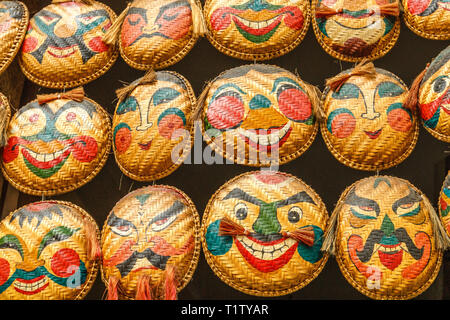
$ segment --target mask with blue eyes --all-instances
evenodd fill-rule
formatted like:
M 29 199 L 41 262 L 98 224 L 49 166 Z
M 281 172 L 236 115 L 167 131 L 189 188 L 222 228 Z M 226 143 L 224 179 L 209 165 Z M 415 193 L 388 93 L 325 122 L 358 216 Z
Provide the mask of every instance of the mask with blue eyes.
M 191 116 L 195 99 L 193 91 L 187 80 L 179 74 L 172 72 L 157 72 L 156 81 L 149 85 L 139 85 L 124 99 L 119 102 L 116 108 L 113 119 L 113 143 L 115 155 L 120 168 L 127 176 L 140 181 L 149 181 L 161 178 L 170 174 L 179 166 L 190 150 L 191 144 L 191 132 L 193 127 Z M 176 148 L 181 146 L 181 150 L 176 151 Z M 144 162 L 138 159 L 146 159 Z M 179 151 L 182 154 L 175 154 Z
M 418 132 L 418 123 L 416 114 L 403 105 L 408 93 L 408 88 L 398 77 L 387 71 L 376 68 L 373 77 L 353 75 L 336 90 L 327 87 L 324 92 L 323 106 L 326 116 L 321 125 L 321 131 L 328 148 L 339 161 L 350 167 L 357 169 L 374 171 L 389 168 L 403 161 L 412 151 L 417 140 Z

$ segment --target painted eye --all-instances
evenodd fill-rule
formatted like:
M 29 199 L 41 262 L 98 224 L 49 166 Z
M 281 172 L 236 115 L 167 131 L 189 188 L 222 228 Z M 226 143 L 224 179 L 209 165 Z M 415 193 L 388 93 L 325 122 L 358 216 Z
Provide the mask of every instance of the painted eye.
M 355 129 L 356 125 L 356 120 L 352 112 L 345 108 L 340 108 L 331 112 L 327 120 L 327 127 L 329 132 L 338 138 L 342 139 L 347 137 L 351 135 Z
M 377 218 L 377 214 L 375 209 L 373 207 L 369 206 L 351 206 L 350 209 L 351 213 L 356 217 L 358 218 L 367 220 L 368 219 L 375 219 Z
M 449 78 L 445 76 L 440 76 L 433 81 L 433 87 L 432 87 L 434 92 L 439 93 L 443 92 L 449 85 L 450 81 L 450 78 Z
M 85 25 L 91 24 L 92 23 L 102 18 L 103 17 L 95 16 L 83 16 L 80 20 L 80 22 L 84 24 Z
M 38 114 L 34 114 L 29 117 L 29 122 L 33 123 L 39 120 L 39 116 Z
M 332 92 L 332 97 L 336 99 L 355 99 L 359 97 L 360 89 L 355 85 L 350 83 L 346 83 L 341 86 L 341 88 L 336 92 Z
M 407 132 L 411 129 L 413 120 L 411 112 L 405 108 L 403 106 L 401 103 L 395 103 L 388 107 L 387 111 L 387 120 L 389 124 L 394 130 L 402 132 Z
M 404 93 L 404 90 L 398 85 L 394 83 L 389 81 L 386 81 L 379 84 L 378 89 L 378 94 L 381 98 L 388 97 L 395 97 L 399 96 Z
M 175 139 L 181 136 L 181 132 L 179 130 L 184 128 L 186 124 L 186 119 L 184 113 L 180 109 L 174 108 L 169 108 L 160 115 L 158 119 L 158 129 L 160 135 L 167 139 Z
M 302 215 L 302 211 L 299 207 L 295 206 L 290 209 L 289 208 L 288 215 L 288 221 L 292 223 L 296 223 L 301 219 Z
M 120 123 L 115 127 L 114 132 L 114 144 L 117 151 L 117 152 L 122 153 L 126 151 L 129 147 L 130 146 L 132 137 L 131 136 L 131 130 L 129 126 L 124 123 Z
M 421 202 L 411 202 L 413 203 L 408 203 L 400 205 L 397 209 L 396 212 L 400 217 L 408 217 L 417 215 L 420 211 L 421 208 L 420 203 Z
M 131 234 L 132 230 L 132 229 L 129 225 L 125 224 L 121 225 L 112 226 L 111 229 L 112 231 L 120 236 L 125 237 L 129 236 Z
M 236 205 L 234 208 L 234 213 L 236 217 L 238 220 L 242 220 L 246 218 L 248 214 L 248 210 L 247 205 L 241 202 L 237 204 Z
M 64 248 L 59 250 L 52 256 L 51 261 L 51 268 L 54 274 L 58 276 L 58 277 L 62 277 L 66 278 L 74 274 L 80 265 L 80 258 L 76 251 L 68 248 Z
M 176 220 L 177 216 L 178 215 L 172 215 L 172 216 L 159 220 L 153 223 L 151 229 L 153 230 L 151 231 L 157 232 L 161 231 L 165 229 L 169 226 Z
M 48 25 L 49 25 L 58 20 L 60 19 L 57 17 L 55 17 L 47 15 L 40 15 L 39 17 L 41 18 L 42 22 L 43 22 Z
M 239 126 L 243 120 L 245 110 L 244 105 L 242 99 L 238 93 L 234 91 L 227 91 L 215 97 L 208 107 L 206 116 L 209 123 L 213 128 L 220 130 L 224 130 L 233 129 Z
M 293 85 L 291 84 L 284 84 L 279 87 L 277 92 L 277 96 L 279 108 L 282 113 L 291 120 L 298 122 L 303 122 L 310 118 L 312 114 L 312 108 L 311 103 L 307 95 L 302 91 Z
M 66 120 L 69 122 L 76 120 L 77 117 L 75 113 L 73 112 L 68 112 L 66 116 Z
M 133 15 L 129 15 L 129 17 L 127 19 L 128 23 L 132 26 L 134 26 L 138 25 L 141 21 L 142 20 L 141 16 L 136 14 L 131 14 Z

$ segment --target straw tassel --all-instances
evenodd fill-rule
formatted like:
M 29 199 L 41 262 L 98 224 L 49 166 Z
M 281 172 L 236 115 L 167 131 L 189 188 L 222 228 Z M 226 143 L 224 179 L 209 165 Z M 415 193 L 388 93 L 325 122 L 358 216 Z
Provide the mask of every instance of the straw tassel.
M 85 222 L 85 230 L 87 245 L 88 258 L 91 260 L 97 260 L 101 258 L 102 254 L 100 244 L 98 240 L 97 233 L 97 229 L 94 223 L 89 221 L 90 222 Z
M 150 276 L 148 275 L 140 275 L 138 279 L 137 285 L 136 296 L 136 300 L 152 300 L 151 290 L 150 283 Z
M 306 245 L 310 247 L 314 245 L 315 237 L 315 235 L 314 230 L 312 226 L 307 227 L 301 228 L 291 232 L 282 232 L 282 235 L 286 237 L 291 238 Z
M 376 72 L 374 64 L 366 59 L 364 59 L 353 68 L 350 72 L 346 73 L 341 73 L 334 77 L 326 79 L 326 85 L 333 91 L 338 91 L 345 82 L 350 78 L 354 76 L 363 76 L 374 77 L 376 74 Z
M 199 120 L 201 113 L 205 104 L 206 100 L 207 97 L 212 84 L 212 82 L 207 82 L 206 86 L 205 87 L 202 92 L 197 99 L 197 102 L 195 107 L 192 113 L 192 122 Z
M 110 275 L 108 282 L 108 289 L 107 287 L 108 292 L 106 300 L 118 300 L 119 298 L 118 292 L 119 290 L 119 280 L 117 277 L 111 276 Z
M 380 14 L 382 16 L 393 16 L 397 17 L 400 15 L 400 11 L 398 2 L 396 0 L 395 2 L 384 4 L 379 6 Z
M 4 147 L 6 144 L 6 139 L 8 122 L 9 118 L 8 113 L 9 115 L 9 113 L 7 108 L 8 107 L 2 104 L 0 106 L 0 147 Z
M 335 255 L 335 248 L 336 234 L 337 222 L 339 217 L 339 213 L 341 210 L 343 203 L 344 202 L 342 202 L 337 205 L 328 221 L 328 223 L 324 233 L 323 242 L 321 249 L 321 251 L 325 251 L 331 255 Z
M 118 43 L 119 37 L 121 30 L 122 25 L 128 13 L 130 6 L 131 8 L 131 3 L 128 3 L 127 7 L 123 10 L 121 14 L 117 17 L 111 26 L 106 32 L 103 36 L 102 39 L 105 44 L 111 45 L 115 45 Z
M 321 93 L 319 89 L 317 87 L 305 82 L 305 86 L 304 88 L 307 94 L 310 99 L 313 111 L 318 120 L 321 121 L 326 118 L 326 115 L 323 109 L 322 103 L 319 97 L 320 97 Z
M 316 18 L 326 18 L 330 16 L 338 14 L 343 12 L 343 9 L 336 10 L 322 4 L 320 6 L 316 8 L 315 14 Z
M 37 100 L 40 105 L 59 99 L 65 99 L 72 100 L 77 102 L 81 102 L 84 100 L 85 94 L 83 87 L 79 87 L 74 89 L 67 92 L 49 94 L 37 95 Z
M 175 267 L 171 265 L 167 265 L 166 267 L 165 278 L 165 285 L 164 283 L 165 290 L 165 300 L 177 300 L 177 286 L 176 275 L 176 271 Z
M 429 62 L 425 69 L 417 76 L 413 82 L 409 91 L 406 99 L 404 103 L 405 108 L 407 108 L 411 110 L 415 110 L 417 106 L 419 101 L 418 100 L 419 91 L 421 83 L 426 73 L 429 66 Z
M 74 2 L 83 3 L 89 5 L 95 4 L 93 0 L 52 0 L 52 2 L 53 4 L 69 2 Z
M 119 101 L 123 101 L 132 91 L 140 85 L 144 85 L 151 84 L 157 80 L 157 76 L 156 72 L 152 69 L 149 69 L 143 77 L 133 82 L 132 83 L 121 88 L 116 90 L 116 94 Z
M 447 250 L 450 246 L 450 239 L 447 234 L 436 211 L 429 201 L 424 201 L 427 209 L 429 211 L 431 223 L 432 224 L 433 234 L 436 240 L 436 248 L 443 251 Z
M 248 231 L 243 227 L 232 220 L 226 217 L 225 217 L 223 218 L 222 218 L 220 223 L 219 226 L 219 230 L 218 234 L 221 236 L 231 236 L 244 235 L 248 235 L 251 233 Z
M 189 3 L 191 7 L 192 17 L 193 30 L 194 34 L 201 36 L 203 36 L 207 33 L 208 29 L 207 29 L 203 14 L 202 12 L 201 5 L 198 1 L 194 0 L 189 0 Z

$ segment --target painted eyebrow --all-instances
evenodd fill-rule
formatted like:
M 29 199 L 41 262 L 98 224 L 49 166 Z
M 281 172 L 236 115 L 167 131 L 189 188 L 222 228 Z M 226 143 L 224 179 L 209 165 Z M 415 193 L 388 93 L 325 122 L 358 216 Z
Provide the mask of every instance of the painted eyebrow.
M 87 112 L 90 117 L 92 118 L 93 113 L 96 111 L 94 106 L 89 103 L 86 101 L 80 102 L 82 103 L 77 103 L 73 101 L 69 101 L 58 110 L 55 115 L 55 118 L 59 116 L 60 114 L 69 109 L 79 107 Z
M 345 203 L 351 205 L 362 206 L 369 207 L 375 210 L 377 216 L 379 215 L 380 211 L 380 210 L 379 206 L 377 202 L 371 199 L 365 198 L 359 196 L 355 194 L 355 189 L 353 188 L 348 195 L 345 200 Z
M 416 191 L 409 187 L 409 189 L 410 193 L 406 196 L 394 202 L 394 203 L 392 206 L 392 210 L 395 212 L 397 212 L 398 207 L 405 204 L 408 204 L 422 201 L 422 198 L 420 194 Z
M 154 217 L 148 224 L 148 226 L 156 222 L 164 219 L 169 218 L 175 215 L 177 215 L 185 208 L 185 204 L 178 200 L 176 200 L 172 206 L 166 210 Z
M 137 14 L 141 15 L 144 19 L 146 23 L 148 22 L 147 19 L 146 14 L 146 10 L 142 8 L 135 7 L 131 7 L 128 11 L 127 15 L 133 14 Z
M 215 99 L 219 94 L 227 88 L 231 88 L 235 89 L 240 93 L 246 95 L 247 93 L 245 92 L 240 88 L 236 85 L 232 83 L 227 83 L 223 85 L 222 85 L 218 88 L 216 90 L 213 95 L 211 99 L 211 101 Z
M 99 10 L 95 10 L 80 14 L 81 15 L 76 16 L 76 18 L 82 18 L 88 16 L 86 17 L 93 16 L 104 16 L 109 17 L 109 16 L 106 10 L 100 9 Z
M 258 206 L 260 206 L 264 203 L 262 201 L 248 194 L 242 190 L 238 188 L 235 188 L 226 195 L 222 200 L 235 199 L 237 199 L 245 201 L 254 204 Z
M 310 203 L 316 205 L 316 204 L 312 198 L 304 191 L 302 191 L 284 200 L 283 200 L 276 202 L 276 207 L 279 208 L 284 206 L 301 202 L 305 202 Z
M 274 93 L 276 89 L 277 89 L 281 82 L 282 83 L 288 83 L 292 85 L 293 85 L 299 89 L 301 89 L 303 92 L 303 88 L 295 81 L 294 80 L 287 77 L 278 77 L 274 82 L 273 89 L 272 87 L 271 93 Z
M 111 227 L 130 226 L 136 230 L 137 232 L 137 229 L 135 225 L 131 222 L 125 219 L 120 218 L 115 215 L 114 212 L 112 212 L 107 221 L 107 225 Z

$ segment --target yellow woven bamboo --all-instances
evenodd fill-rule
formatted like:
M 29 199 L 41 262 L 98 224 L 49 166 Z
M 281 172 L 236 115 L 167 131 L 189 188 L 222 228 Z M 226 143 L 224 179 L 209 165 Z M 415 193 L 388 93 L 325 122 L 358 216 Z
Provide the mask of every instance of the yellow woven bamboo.
M 377 0 L 361 1 L 351 0 L 326 1 L 312 0 L 312 23 L 315 35 L 319 43 L 328 54 L 338 59 L 353 62 L 360 61 L 366 58 L 372 60 L 382 57 L 390 51 L 395 44 L 400 34 L 400 20 L 399 15 L 398 0 L 390 0 L 386 5 L 379 5 Z
M 17 54 L 23 41 L 24 40 L 29 19 L 29 12 L 26 6 L 21 1 L 0 1 L 0 74 L 5 70 L 6 70 Z
M 52 195 L 65 193 L 76 189 L 93 179 L 102 168 L 108 157 L 111 145 L 111 126 L 109 117 L 105 110 L 91 99 L 85 98 L 82 102 L 66 99 L 56 99 L 40 106 L 36 99 L 20 109 L 13 117 L 9 125 L 7 133 L 7 144 L 3 150 L 2 165 L 2 171 L 7 180 L 17 189 L 25 193 L 36 195 Z
M 409 90 L 400 78 L 389 72 L 378 68 L 374 68 L 373 74 L 353 75 L 344 81 L 338 91 L 330 90 L 329 85 L 325 88 L 322 98 L 326 118 L 321 122 L 321 133 L 328 148 L 337 160 L 349 167 L 361 170 L 374 171 L 390 168 L 402 162 L 410 155 L 416 144 L 419 133 L 419 123 L 416 109 L 412 110 L 405 108 L 403 105 Z M 352 73 L 352 69 L 341 72 L 337 77 Z
M 310 21 L 310 6 L 309 1 L 303 0 L 290 1 L 290 0 L 251 1 L 241 2 L 243 1 L 206 0 L 204 8 L 204 15 L 208 30 L 207 37 L 214 47 L 226 55 L 245 60 L 266 60 L 281 56 L 289 52 L 299 45 L 306 34 Z
M 0 94 L 0 147 L 4 147 L 6 143 L 6 132 L 11 116 L 11 109 L 9 101 L 5 95 L 1 93 Z
M 136 297 L 139 285 L 147 284 L 147 299 L 176 299 L 176 293 L 182 290 L 190 281 L 198 263 L 200 252 L 200 219 L 194 204 L 186 194 L 174 187 L 162 185 L 153 185 L 133 191 L 119 201 L 112 210 L 103 226 L 101 242 L 103 255 L 102 278 L 106 285 L 111 289 L 111 279 L 117 279 L 118 294 L 115 298 L 126 299 L 142 298 Z M 168 284 L 169 271 L 174 272 L 174 278 Z M 175 289 L 173 293 L 169 288 Z
M 442 223 L 447 235 L 450 236 L 450 215 L 448 214 L 450 211 L 449 204 L 450 206 L 450 172 L 449 170 L 445 179 L 440 192 L 438 208 L 439 208 L 439 215 Z
M 13 212 L 0 222 L 0 240 L 2 244 L 0 251 L 0 299 L 5 300 L 69 300 L 82 299 L 90 290 L 96 278 L 98 270 L 98 263 L 97 258 L 90 253 L 93 245 L 98 247 L 100 236 L 99 228 L 93 218 L 82 209 L 72 203 L 60 201 L 43 201 L 27 205 Z
M 116 46 L 108 46 L 103 42 L 102 37 L 111 25 L 112 21 L 116 18 L 116 14 L 107 6 L 102 3 L 93 1 L 91 5 L 78 1 L 75 2 L 52 3 L 34 15 L 30 22 L 28 31 L 22 46 L 22 50 L 19 60 L 20 67 L 28 79 L 44 87 L 57 88 L 69 88 L 85 84 L 94 80 L 101 76 L 111 67 L 118 57 L 118 51 Z
M 314 140 L 318 130 L 317 109 L 320 109 L 320 102 L 313 87 L 303 81 L 297 76 L 281 68 L 275 66 L 259 64 L 241 66 L 225 71 L 213 80 L 207 87 L 199 98 L 198 107 L 201 111 L 202 128 L 204 139 L 215 152 L 232 161 L 251 166 L 268 166 L 272 164 L 284 164 L 298 157 L 307 150 Z
M 326 238 L 331 234 L 336 234 L 333 239 L 337 261 L 342 273 L 349 283 L 361 293 L 373 299 L 405 300 L 415 297 L 422 293 L 433 283 L 439 272 L 444 252 L 439 240 L 442 236 L 436 213 L 427 198 L 422 192 L 405 180 L 388 176 L 374 176 L 357 181 L 343 192 L 332 215 L 329 226 L 335 225 L 336 230 L 332 231 L 327 227 Z
M 113 119 L 113 148 L 117 164 L 123 173 L 133 179 L 140 181 L 151 181 L 165 177 L 177 169 L 188 155 L 193 144 L 194 126 L 192 115 L 193 110 L 196 104 L 196 99 L 192 88 L 187 79 L 175 72 L 162 71 L 156 73 L 156 80 L 150 84 L 139 85 L 131 91 L 126 99 L 118 102 Z
M 305 286 L 319 275 L 329 256 L 321 252 L 322 235 L 327 223 L 328 215 L 324 204 L 315 191 L 299 179 L 288 174 L 271 171 L 255 171 L 240 175 L 227 182 L 212 196 L 204 212 L 202 223 L 202 243 L 207 262 L 218 277 L 228 285 L 247 294 L 259 296 L 281 296 L 297 291 Z
M 444 1 L 412 0 L 402 0 L 402 4 L 404 9 L 403 15 L 405 23 L 413 32 L 422 37 L 435 40 L 450 40 L 450 7 L 448 3 Z

